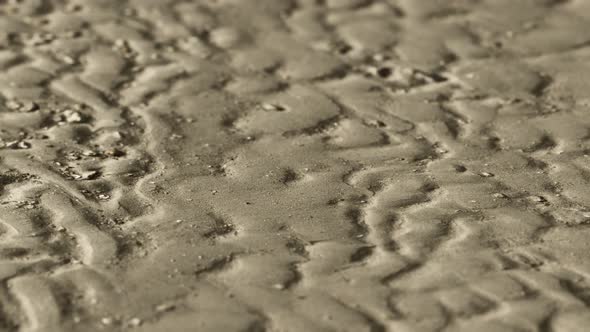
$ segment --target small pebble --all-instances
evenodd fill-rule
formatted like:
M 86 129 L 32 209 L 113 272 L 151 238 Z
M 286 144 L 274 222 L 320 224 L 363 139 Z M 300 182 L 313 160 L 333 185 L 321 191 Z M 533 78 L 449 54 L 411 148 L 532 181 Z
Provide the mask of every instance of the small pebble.
M 285 285 L 280 283 L 276 283 L 278 284 L 274 284 L 272 287 L 275 289 L 279 290 L 283 290 L 285 289 Z
M 105 317 L 101 319 L 102 324 L 107 325 L 111 325 L 113 322 L 114 321 L 112 317 Z
M 285 108 L 282 106 L 274 104 L 273 104 L 266 103 L 261 105 L 262 109 L 266 110 L 267 111 L 279 111 L 277 112 L 285 111 Z
M 166 303 L 158 305 L 156 308 L 155 308 L 157 312 L 166 312 L 174 310 L 176 306 L 174 304 L 170 303 Z
M 102 200 L 106 200 L 110 199 L 111 196 L 106 194 L 100 194 L 99 193 L 98 198 Z
M 137 327 L 137 326 L 141 325 L 142 321 L 140 318 L 135 317 L 131 319 L 130 319 L 128 323 L 129 323 L 129 325 L 133 327 Z

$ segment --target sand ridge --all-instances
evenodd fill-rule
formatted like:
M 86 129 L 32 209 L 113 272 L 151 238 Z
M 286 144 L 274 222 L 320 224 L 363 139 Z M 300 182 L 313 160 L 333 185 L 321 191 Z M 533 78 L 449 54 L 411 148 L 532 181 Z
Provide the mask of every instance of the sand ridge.
M 588 144 L 590 4 L 583 0 L 468 0 L 446 1 L 382 0 L 223 0 L 207 1 L 155 0 L 0 0 L 0 280 L 0 331 L 583 331 L 590 321 L 588 224 L 590 220 Z

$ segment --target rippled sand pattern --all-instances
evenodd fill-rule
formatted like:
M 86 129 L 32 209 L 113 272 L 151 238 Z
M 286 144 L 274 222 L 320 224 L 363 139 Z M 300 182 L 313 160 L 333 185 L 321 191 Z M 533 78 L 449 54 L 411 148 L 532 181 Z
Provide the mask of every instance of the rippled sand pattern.
M 590 329 L 590 0 L 147 0 L 0 0 L 0 331 L 270 331 L 396 331 L 558 332 Z

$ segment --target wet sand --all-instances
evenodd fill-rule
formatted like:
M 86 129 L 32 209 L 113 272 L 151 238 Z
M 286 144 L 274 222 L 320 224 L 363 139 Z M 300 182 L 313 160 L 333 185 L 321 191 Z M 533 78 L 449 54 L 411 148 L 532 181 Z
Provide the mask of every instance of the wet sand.
M 590 325 L 590 34 L 590 1 L 580 0 L 212 0 L 208 1 L 154 0 L 0 0 L 0 331 L 287 331 L 405 331 L 552 332 L 585 331 Z

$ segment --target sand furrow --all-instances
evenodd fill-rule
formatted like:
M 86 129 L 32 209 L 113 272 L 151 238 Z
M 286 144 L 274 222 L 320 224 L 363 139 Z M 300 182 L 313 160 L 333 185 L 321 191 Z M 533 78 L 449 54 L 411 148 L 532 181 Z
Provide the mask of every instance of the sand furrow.
M 0 330 L 43 331 L 112 331 L 577 331 L 588 324 L 589 281 L 587 225 L 590 221 L 588 139 L 589 14 L 585 1 L 235 0 L 200 1 L 158 0 L 24 0 L 0 3 Z

